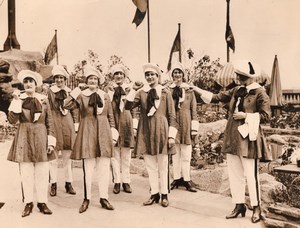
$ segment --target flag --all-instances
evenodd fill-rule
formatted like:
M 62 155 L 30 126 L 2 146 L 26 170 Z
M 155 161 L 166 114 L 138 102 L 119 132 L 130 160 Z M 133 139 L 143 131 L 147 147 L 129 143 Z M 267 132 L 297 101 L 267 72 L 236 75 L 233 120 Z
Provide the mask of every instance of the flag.
M 140 24 L 141 24 L 146 14 L 147 9 L 148 5 L 147 4 L 147 0 L 132 0 L 136 7 L 137 7 L 135 15 L 133 20 L 132 23 L 135 23 L 137 28 Z
M 181 48 L 180 30 L 178 30 L 178 32 L 173 43 L 169 57 L 168 66 L 167 64 L 167 69 L 168 71 L 171 70 L 172 58 L 174 52 L 180 52 Z
M 49 65 L 52 60 L 53 60 L 55 55 L 57 52 L 57 41 L 56 32 L 55 34 L 47 48 L 46 51 L 44 59 L 45 64 L 48 65 Z
M 228 25 L 227 27 L 226 25 L 225 39 L 229 48 L 231 48 L 234 53 L 235 51 L 235 41 L 230 25 Z

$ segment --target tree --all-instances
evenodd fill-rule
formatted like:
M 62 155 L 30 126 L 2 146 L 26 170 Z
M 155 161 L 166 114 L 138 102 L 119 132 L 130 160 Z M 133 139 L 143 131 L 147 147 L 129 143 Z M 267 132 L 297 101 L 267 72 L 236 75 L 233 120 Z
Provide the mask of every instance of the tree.
M 211 61 L 209 56 L 208 55 L 204 55 L 201 59 L 195 62 L 191 69 L 187 71 L 187 73 L 189 81 L 193 82 L 194 84 L 195 85 L 203 89 L 213 92 L 215 91 L 215 78 L 217 73 L 221 66 L 219 58 L 215 60 Z
M 97 69 L 102 73 L 103 73 L 103 67 L 101 63 L 100 62 L 98 54 L 91 50 L 88 50 L 88 55 L 86 59 L 79 61 L 78 62 L 74 67 L 74 71 L 71 74 L 79 84 L 85 82 L 85 79 L 83 75 L 83 70 L 85 65 L 89 64 L 93 66 Z
M 193 83 L 195 85 L 202 89 L 210 91 L 214 93 L 219 91 L 221 89 L 215 81 L 216 75 L 220 68 L 221 68 L 220 59 L 221 58 L 217 58 L 216 60 L 211 61 L 210 57 L 209 55 L 205 55 L 197 61 L 195 61 L 194 52 L 190 49 L 188 49 L 187 52 L 188 58 L 191 59 L 192 63 L 190 69 L 186 69 L 187 77 L 188 81 Z M 196 95 L 196 98 L 199 103 L 201 100 L 200 96 Z

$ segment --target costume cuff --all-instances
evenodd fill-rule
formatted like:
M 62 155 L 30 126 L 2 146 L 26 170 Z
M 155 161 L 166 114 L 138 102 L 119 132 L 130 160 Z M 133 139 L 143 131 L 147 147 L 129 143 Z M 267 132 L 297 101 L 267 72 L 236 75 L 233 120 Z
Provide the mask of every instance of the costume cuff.
M 133 129 L 137 129 L 138 125 L 138 119 L 134 118 L 133 119 Z
M 115 128 L 111 128 L 112 136 L 113 141 L 117 142 L 117 141 L 119 137 L 119 133 Z
M 81 92 L 80 88 L 78 87 L 75 88 L 75 89 L 70 92 L 70 96 L 75 99 L 77 99 L 77 98 Z
M 56 138 L 54 136 L 50 135 L 48 135 L 48 146 L 52 146 L 55 147 L 56 145 Z
M 196 135 L 198 133 L 199 127 L 199 121 L 197 120 L 192 120 L 191 123 L 191 132 L 192 130 L 191 134 L 193 135 Z
M 175 127 L 170 126 L 169 128 L 169 132 L 168 137 L 171 138 L 175 139 L 177 134 L 177 130 L 178 131 Z
M 128 94 L 127 93 L 126 100 L 132 102 L 133 102 L 136 94 L 136 91 L 133 89 L 132 88 Z
M 9 105 L 8 111 L 11 111 L 15 113 L 21 113 L 22 111 L 22 100 L 18 99 L 17 101 L 17 99 L 13 99 L 11 102 L 10 107 Z
M 204 102 L 208 104 L 209 103 L 210 103 L 212 99 L 213 93 L 212 93 L 208 91 L 202 90 L 201 98 Z

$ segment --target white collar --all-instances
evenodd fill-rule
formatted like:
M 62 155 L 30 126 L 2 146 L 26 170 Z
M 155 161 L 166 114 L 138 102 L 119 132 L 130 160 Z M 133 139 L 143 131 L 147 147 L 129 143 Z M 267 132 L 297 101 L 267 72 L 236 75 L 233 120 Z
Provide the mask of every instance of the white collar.
M 103 98 L 105 93 L 105 92 L 100 89 L 95 90 L 97 91 L 92 91 L 88 88 L 84 90 L 83 89 L 82 94 L 86 96 L 90 96 L 92 94 L 96 92 L 101 98 Z
M 261 84 L 260 86 L 257 82 L 254 82 L 249 85 L 247 86 L 246 87 L 248 93 L 249 91 L 254 89 L 261 88 Z
M 42 94 L 36 93 L 34 93 L 32 97 L 36 98 L 41 102 L 44 98 L 45 100 L 46 96 Z M 29 97 L 26 93 L 22 93 L 21 95 L 20 93 L 20 99 L 25 99 Z
M 158 92 L 156 93 L 161 92 L 159 94 L 161 94 L 162 89 L 163 89 L 165 88 L 161 85 L 159 84 L 155 87 L 153 88 Z M 148 85 L 144 85 L 141 89 L 145 91 L 145 92 L 149 92 L 152 88 Z M 157 95 L 159 96 L 161 95 Z
M 62 87 L 64 88 L 60 88 L 56 85 L 54 85 L 50 87 L 51 91 L 55 93 L 59 92 L 60 90 L 64 90 L 69 93 L 70 91 L 71 93 L 71 89 L 66 86 Z

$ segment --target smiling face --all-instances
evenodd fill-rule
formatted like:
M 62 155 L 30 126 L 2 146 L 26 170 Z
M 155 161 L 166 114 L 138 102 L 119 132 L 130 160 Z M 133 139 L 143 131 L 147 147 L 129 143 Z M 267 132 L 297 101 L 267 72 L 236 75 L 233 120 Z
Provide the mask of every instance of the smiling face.
M 119 71 L 114 73 L 113 78 L 116 84 L 118 85 L 122 85 L 124 82 L 125 78 L 125 74 L 123 72 Z
M 86 83 L 91 90 L 96 89 L 98 86 L 99 82 L 98 77 L 94 75 L 90 75 L 89 77 L 88 75 L 87 81 Z
M 62 75 L 55 75 L 54 77 L 54 81 L 58 88 L 63 88 L 66 84 L 66 78 Z
M 24 88 L 27 94 L 28 93 L 34 93 L 36 88 L 36 83 L 34 79 L 30 77 L 25 77 L 23 81 Z
M 183 72 L 179 69 L 174 69 L 172 73 L 172 77 L 175 84 L 181 84 L 183 81 L 183 76 L 184 76 Z
M 155 87 L 158 83 L 158 77 L 157 73 L 156 73 L 152 71 L 149 71 L 145 72 L 145 78 L 150 87 Z

